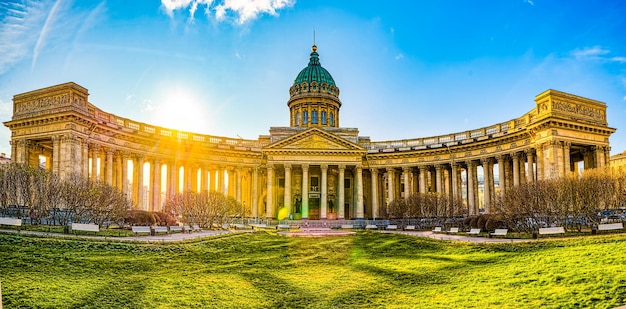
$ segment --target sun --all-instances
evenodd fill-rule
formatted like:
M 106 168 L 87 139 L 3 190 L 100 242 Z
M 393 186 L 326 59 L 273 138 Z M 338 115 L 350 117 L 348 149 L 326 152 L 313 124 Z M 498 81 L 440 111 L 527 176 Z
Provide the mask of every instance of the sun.
M 201 97 L 192 90 L 187 87 L 181 86 L 173 86 L 168 89 L 164 89 L 164 95 L 160 98 L 152 102 L 152 112 L 151 123 L 160 126 L 176 130 L 207 134 L 212 121 L 206 107 L 202 102 Z

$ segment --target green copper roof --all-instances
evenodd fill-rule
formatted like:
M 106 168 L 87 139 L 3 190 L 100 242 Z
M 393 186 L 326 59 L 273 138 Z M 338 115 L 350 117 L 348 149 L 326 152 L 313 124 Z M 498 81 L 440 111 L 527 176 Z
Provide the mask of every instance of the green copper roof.
M 310 82 L 326 83 L 330 85 L 336 86 L 334 80 L 328 71 L 322 67 L 319 61 L 319 54 L 316 52 L 317 48 L 315 45 L 312 48 L 312 52 L 310 55 L 310 60 L 308 66 L 299 72 L 293 84 L 299 84 L 303 82 L 312 83 Z

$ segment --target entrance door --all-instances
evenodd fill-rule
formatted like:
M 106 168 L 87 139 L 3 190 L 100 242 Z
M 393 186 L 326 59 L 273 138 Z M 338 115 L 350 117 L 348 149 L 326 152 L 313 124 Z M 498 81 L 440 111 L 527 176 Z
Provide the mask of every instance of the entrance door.
M 319 220 L 320 218 L 320 198 L 309 198 L 309 219 L 314 220 Z

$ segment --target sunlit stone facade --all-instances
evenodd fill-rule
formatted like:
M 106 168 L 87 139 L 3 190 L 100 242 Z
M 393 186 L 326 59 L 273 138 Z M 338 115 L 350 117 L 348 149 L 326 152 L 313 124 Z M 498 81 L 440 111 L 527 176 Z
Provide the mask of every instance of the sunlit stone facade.
M 601 167 L 609 162 L 609 137 L 615 130 L 607 125 L 605 103 L 549 89 L 536 96 L 529 112 L 517 118 L 490 126 L 438 136 L 372 142 L 369 137 L 359 135 L 358 129 L 339 127 L 340 108 L 339 89 L 330 75 L 320 64 L 315 46 L 309 64 L 298 76 L 289 90 L 290 127 L 270 127 L 269 134 L 253 140 L 206 135 L 155 126 L 108 113 L 88 102 L 88 90 L 72 82 L 16 95 L 13 100 L 13 118 L 4 123 L 11 131 L 12 161 L 37 166 L 41 158 L 45 158 L 45 166 L 63 178 L 74 172 L 113 185 L 132 197 L 138 209 L 161 210 L 165 199 L 179 191 L 215 190 L 236 198 L 245 206 L 249 217 L 274 218 L 280 208 L 286 207 L 294 219 L 346 219 L 377 218 L 388 202 L 414 193 L 437 192 L 465 200 L 467 215 L 490 211 L 496 196 L 519 184 L 558 177 L 582 169 Z

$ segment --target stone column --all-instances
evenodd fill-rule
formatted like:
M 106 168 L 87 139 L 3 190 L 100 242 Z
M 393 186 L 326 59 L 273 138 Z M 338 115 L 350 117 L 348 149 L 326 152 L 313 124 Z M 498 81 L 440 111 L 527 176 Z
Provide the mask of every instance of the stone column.
M 426 192 L 426 180 L 427 166 L 419 166 L 419 190 L 421 194 L 425 194 Z
M 409 167 L 405 167 L 403 168 L 404 192 L 404 198 L 407 200 L 411 193 L 411 187 L 410 180 L 409 176 L 411 172 L 411 168 Z
M 527 163 L 528 167 L 527 176 L 527 182 L 531 183 L 535 181 L 534 164 L 534 154 L 531 148 L 526 150 Z
M 440 193 L 444 192 L 443 191 L 443 185 L 442 181 L 443 177 L 442 172 L 443 166 L 438 164 L 438 165 L 435 166 L 435 180 L 436 178 L 435 185 L 435 192 Z
M 544 179 L 544 175 L 543 171 L 544 167 L 543 159 L 543 144 L 540 144 L 536 146 L 536 179 L 538 180 L 542 180 Z
M 274 215 L 273 186 L 274 179 L 274 169 L 273 165 L 269 164 L 267 166 L 267 179 L 266 210 L 266 218 L 272 218 Z M 220 177 L 221 179 L 221 174 Z
M 97 165 L 99 154 L 99 146 L 94 145 L 91 149 L 92 164 L 91 165 L 91 179 L 92 181 L 96 181 L 98 180 L 97 173 L 98 175 L 98 170 Z
M 161 211 L 162 209 L 161 204 L 162 206 L 161 199 L 161 171 L 162 173 L 161 164 L 161 158 L 156 158 L 151 166 L 153 167 L 151 172 L 153 181 L 152 189 L 153 195 L 152 202 L 153 206 L 152 207 L 153 211 Z
M 394 194 L 395 192 L 394 185 L 395 173 L 395 169 L 391 167 L 389 167 L 385 170 L 387 170 L 387 175 L 388 189 L 387 187 L 388 193 L 388 204 L 390 204 L 395 198 Z
M 177 174 L 178 176 L 177 169 L 175 159 L 174 159 L 170 161 L 169 160 L 167 169 L 169 178 L 168 179 L 168 198 L 172 198 L 178 191 L 177 184 Z
M 236 179 L 235 190 L 236 199 L 240 204 L 242 201 L 242 169 L 239 165 L 235 170 L 235 175 Z
M 227 170 L 228 174 L 228 189 L 227 187 L 228 192 L 228 196 L 235 198 L 235 178 L 234 169 L 233 167 L 229 167 Z
M 201 171 L 200 184 L 200 192 L 207 191 L 209 190 L 208 181 L 208 172 L 206 165 L 204 165 L 200 167 Z
M 371 199 L 372 215 L 373 219 L 374 219 L 378 218 L 379 214 L 378 195 L 378 169 L 376 168 L 370 168 L 371 176 Z
M 458 172 L 459 164 L 454 162 L 451 166 L 452 196 L 453 199 L 461 198 L 463 196 L 459 195 L 460 183 L 458 176 Z
M 499 178 L 498 185 L 499 183 L 500 197 L 504 197 L 506 190 L 506 185 L 505 183 L 506 181 L 504 161 L 505 163 L 505 157 L 504 155 L 500 155 L 496 157 L 498 162 Z
M 356 205 L 356 218 L 359 219 L 364 219 L 365 215 L 364 208 L 363 183 L 362 166 L 358 165 L 357 167 L 356 165 L 356 188 L 357 192 Z
M 345 200 L 345 165 L 339 165 L 338 167 L 339 171 L 338 188 L 338 203 L 337 208 L 338 212 L 338 219 L 344 219 L 345 217 L 345 206 L 344 208 Z
M 139 208 L 140 209 L 144 209 L 144 183 L 143 179 L 144 175 L 144 168 L 143 170 L 144 164 L 144 157 L 142 156 L 137 156 L 136 160 L 137 164 L 136 172 L 137 171 L 138 172 L 137 177 L 137 182 L 136 186 L 138 191 L 137 196 L 137 204 Z
M 474 176 L 475 165 L 476 164 L 472 161 L 468 161 L 466 162 L 467 166 L 467 183 L 468 191 L 467 198 L 469 211 L 469 215 L 476 215 L 475 208 L 476 210 L 475 199 Z
M 492 164 L 492 158 L 486 158 L 482 160 L 484 176 L 484 205 L 485 213 L 488 214 L 491 212 L 491 202 L 492 180 L 492 173 L 493 169 Z
M 571 172 L 571 162 L 570 153 L 571 143 L 569 142 L 563 142 L 563 149 L 564 169 L 564 175 L 566 176 L 570 174 Z
M 127 199 L 132 200 L 131 192 L 133 192 L 129 190 L 128 168 L 128 161 L 130 158 L 130 154 L 126 152 L 125 151 L 122 155 L 122 192 L 123 192 Z
M 115 187 L 122 191 L 122 182 L 123 177 L 122 173 L 123 167 L 122 158 L 122 153 L 119 151 L 117 151 L 115 157 L 116 155 L 116 174 L 115 172 L 116 185 Z
M 518 153 L 512 153 L 511 155 L 513 163 L 513 186 L 518 186 L 520 183 L 519 162 L 519 157 Z
M 283 204 L 286 209 L 287 209 L 289 214 L 293 213 L 292 212 L 291 197 L 291 176 L 292 172 L 291 171 L 292 167 L 291 164 L 284 164 L 284 184 L 285 182 L 284 191 L 284 199 Z
M 308 202 L 309 178 L 308 173 L 309 165 L 307 164 L 302 164 L 302 206 L 301 204 L 302 210 L 302 214 L 301 212 L 302 219 L 308 219 Z
M 88 178 L 89 178 L 89 143 L 85 140 L 83 140 L 81 144 L 81 148 L 82 172 L 83 177 Z M 121 183 L 118 183 L 117 187 L 121 187 Z M 53 150 L 53 159 L 54 157 L 54 148 Z M 54 147 L 54 139 L 53 141 L 53 149 Z M 54 168 L 54 163 L 53 166 Z
M 112 186 L 113 184 L 113 155 L 114 151 L 111 149 L 107 149 L 106 152 L 106 182 L 107 184 Z
M 259 217 L 258 216 L 258 167 L 254 167 L 252 170 L 252 185 L 251 210 L 251 214 L 253 218 Z
M 320 166 L 321 170 L 321 196 L 320 215 L 320 219 L 326 219 L 327 211 L 327 207 L 328 203 L 327 198 L 327 174 L 328 166 L 326 165 L 322 165 Z
M 226 167 L 224 166 L 219 166 L 218 173 L 218 191 L 226 196 L 228 196 L 227 188 L 227 184 L 225 179 L 226 175 Z M 273 173 L 273 168 L 272 171 Z

